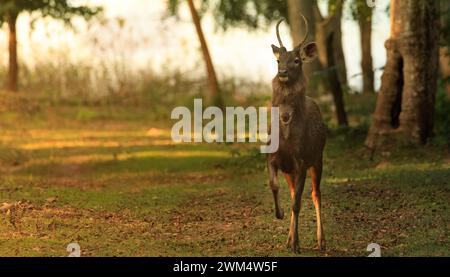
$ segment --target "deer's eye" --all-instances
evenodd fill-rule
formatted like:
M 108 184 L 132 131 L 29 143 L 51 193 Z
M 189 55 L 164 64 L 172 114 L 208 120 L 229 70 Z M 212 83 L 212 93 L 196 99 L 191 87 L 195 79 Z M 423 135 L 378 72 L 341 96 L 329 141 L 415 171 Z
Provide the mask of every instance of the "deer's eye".
M 300 60 L 299 59 L 295 59 L 295 63 L 298 64 L 300 63 Z

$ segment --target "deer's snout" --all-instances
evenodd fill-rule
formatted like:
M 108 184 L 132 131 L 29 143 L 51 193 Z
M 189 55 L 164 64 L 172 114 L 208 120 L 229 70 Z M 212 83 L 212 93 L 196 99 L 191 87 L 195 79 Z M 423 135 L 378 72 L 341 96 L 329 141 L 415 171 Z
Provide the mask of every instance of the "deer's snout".
M 288 70 L 286 69 L 279 69 L 278 73 L 278 77 L 281 82 L 287 82 L 289 79 L 288 74 Z
M 279 77 L 287 77 L 288 75 L 288 70 L 286 69 L 280 69 L 278 72 Z

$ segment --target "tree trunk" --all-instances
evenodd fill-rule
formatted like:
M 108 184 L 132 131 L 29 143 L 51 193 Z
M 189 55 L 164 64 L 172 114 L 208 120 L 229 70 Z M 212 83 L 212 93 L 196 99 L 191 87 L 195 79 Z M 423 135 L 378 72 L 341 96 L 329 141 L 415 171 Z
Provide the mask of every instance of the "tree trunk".
M 448 47 L 441 47 L 440 52 L 440 67 L 441 77 L 445 79 L 446 79 L 445 88 L 448 99 L 450 99 L 450 79 L 449 81 L 450 75 L 450 53 Z
M 339 75 L 337 71 L 328 69 L 327 74 L 328 78 L 327 83 L 328 81 L 328 88 L 331 92 L 333 96 L 334 101 L 337 120 L 339 126 L 349 126 L 347 115 L 345 108 L 344 98 L 343 94 L 342 85 L 339 80 Z M 327 50 L 328 68 L 333 68 L 337 66 L 335 61 L 334 52 L 335 48 L 333 46 L 333 36 L 331 36 L 328 41 L 326 45 Z
M 437 87 L 439 50 L 439 19 L 435 0 L 424 0 L 420 1 L 410 0 L 391 0 L 391 38 L 386 42 L 387 56 L 387 63 L 382 79 L 382 86 L 377 101 L 373 122 L 366 140 L 366 146 L 372 150 L 398 138 L 402 140 L 423 145 L 432 134 L 433 129 L 434 106 Z
M 288 0 L 288 9 L 289 23 L 291 32 L 291 36 L 293 40 L 293 47 L 298 46 L 303 36 L 306 31 L 304 23 L 301 17 L 302 13 L 308 21 L 309 28 L 309 37 L 308 41 L 315 41 L 316 35 L 315 36 L 316 28 L 316 20 L 314 16 L 314 6 L 316 1 L 314 0 L 305 1 L 301 0 Z M 314 77 L 313 73 L 323 70 L 319 60 L 317 59 L 312 62 L 303 65 L 303 70 L 305 74 L 309 79 Z M 312 89 L 318 89 L 317 84 L 321 83 L 316 80 L 312 80 L 310 83 Z
M 440 53 L 440 67 L 441 77 L 446 80 L 445 87 L 446 93 L 449 100 L 450 98 L 450 50 L 449 46 L 450 42 L 448 41 L 449 37 L 449 33 L 445 35 L 447 36 L 443 38 L 447 40 L 445 45 L 441 46 Z M 442 28 L 450 28 L 450 19 L 449 21 L 450 13 L 450 1 L 440 1 L 440 5 L 441 25 Z
M 17 48 L 17 42 L 16 25 L 18 14 L 10 11 L 7 15 L 7 23 L 9 31 L 9 67 L 6 81 L 5 86 L 6 90 L 13 91 L 18 91 L 18 77 L 19 69 L 18 65 Z
M 332 45 L 333 43 L 333 52 L 335 63 L 337 69 L 339 81 L 342 87 L 347 87 L 348 83 L 347 78 L 347 71 L 345 57 L 343 49 L 342 40 L 342 20 L 343 4 L 345 0 L 338 0 L 332 5 L 333 1 L 329 1 L 329 14 L 332 14 L 333 17 L 335 17 L 334 23 L 333 38 Z
M 336 37 L 340 38 L 341 34 L 340 28 L 341 14 L 343 1 L 339 0 L 335 3 L 339 6 L 336 9 L 336 13 L 331 14 L 325 19 L 321 16 L 317 3 L 315 6 L 315 16 L 318 20 L 316 23 L 316 39 L 318 47 L 319 59 L 324 70 L 326 78 L 323 83 L 327 92 L 331 94 L 333 98 L 338 126 L 348 126 L 348 120 L 346 112 L 342 87 L 342 82 L 340 82 L 339 73 L 339 59 L 336 53 Z
M 373 67 L 371 42 L 372 34 L 372 9 L 365 4 L 358 5 L 358 20 L 360 32 L 362 56 L 361 63 L 362 72 L 363 80 L 363 93 L 374 93 L 374 74 Z
M 193 0 L 188 0 L 188 4 L 189 8 L 196 30 L 200 43 L 203 56 L 205 63 L 208 76 L 208 82 L 209 94 L 207 98 L 210 103 L 218 106 L 223 108 L 223 104 L 219 89 L 218 81 L 216 73 L 212 59 L 209 50 L 202 28 L 200 18 L 193 2 Z

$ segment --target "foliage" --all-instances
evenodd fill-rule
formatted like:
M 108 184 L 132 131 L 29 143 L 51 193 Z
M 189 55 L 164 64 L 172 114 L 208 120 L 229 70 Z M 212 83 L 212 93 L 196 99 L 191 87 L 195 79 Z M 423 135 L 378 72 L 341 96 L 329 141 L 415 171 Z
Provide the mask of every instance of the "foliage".
M 244 27 L 252 29 L 255 29 L 266 26 L 282 17 L 287 18 L 287 1 L 283 0 L 220 0 L 214 1 L 206 0 L 202 0 L 200 10 L 204 12 L 210 10 L 212 13 L 217 25 L 224 30 L 226 30 L 231 27 Z M 169 10 L 172 15 L 176 15 L 181 1 L 177 0 L 169 0 Z
M 0 26 L 4 23 L 8 14 L 18 15 L 22 12 L 37 13 L 41 16 L 55 18 L 61 20 L 67 24 L 70 24 L 72 16 L 81 16 L 86 19 L 89 19 L 98 14 L 102 11 L 102 7 L 74 6 L 67 0 L 0 0 Z
M 373 8 L 369 7 L 367 4 L 366 0 L 352 0 L 350 4 L 350 8 L 352 19 L 355 20 L 363 19 L 370 20 L 372 16 Z

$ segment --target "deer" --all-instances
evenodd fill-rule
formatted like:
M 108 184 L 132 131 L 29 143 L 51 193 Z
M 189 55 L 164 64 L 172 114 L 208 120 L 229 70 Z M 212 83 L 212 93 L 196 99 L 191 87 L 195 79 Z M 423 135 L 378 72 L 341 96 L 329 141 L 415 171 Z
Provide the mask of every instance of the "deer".
M 321 215 L 321 194 L 320 185 L 322 176 L 323 160 L 323 153 L 326 141 L 327 128 L 323 121 L 320 109 L 314 100 L 306 96 L 307 80 L 303 71 L 303 64 L 313 61 L 318 56 L 318 50 L 315 42 L 306 43 L 308 36 L 308 20 L 301 14 L 306 27 L 306 32 L 299 45 L 295 47 L 292 51 L 288 51 L 284 46 L 281 38 L 279 28 L 283 19 L 276 24 L 276 34 L 280 47 L 272 45 L 272 49 L 278 63 L 278 71 L 272 82 L 273 93 L 272 98 L 272 107 L 279 107 L 280 134 L 278 151 L 267 155 L 267 166 L 269 174 L 269 182 L 275 205 L 275 217 L 280 220 L 284 218 L 284 213 L 279 202 L 279 188 L 278 171 L 282 172 L 289 187 L 291 200 L 291 215 L 287 249 L 295 253 L 300 253 L 298 230 L 301 201 L 308 171 L 311 177 L 312 189 L 312 199 L 315 207 L 317 227 L 317 238 L 319 250 L 326 250 L 326 244 Z

